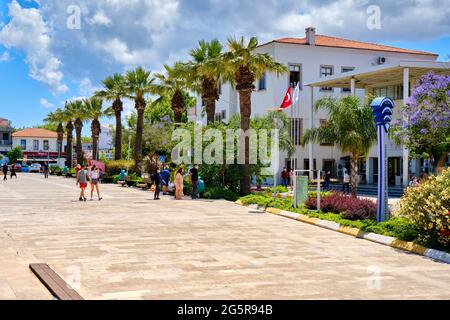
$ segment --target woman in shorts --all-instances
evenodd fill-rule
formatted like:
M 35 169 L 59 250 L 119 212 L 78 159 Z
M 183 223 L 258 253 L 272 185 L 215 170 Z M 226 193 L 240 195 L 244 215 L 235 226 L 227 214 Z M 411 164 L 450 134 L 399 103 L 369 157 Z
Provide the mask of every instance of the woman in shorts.
M 99 168 L 94 165 L 91 168 L 89 175 L 91 187 L 91 200 L 92 202 L 93 198 L 94 189 L 96 189 L 97 194 L 99 202 L 102 198 L 100 195 L 99 182 L 100 176 L 100 172 Z

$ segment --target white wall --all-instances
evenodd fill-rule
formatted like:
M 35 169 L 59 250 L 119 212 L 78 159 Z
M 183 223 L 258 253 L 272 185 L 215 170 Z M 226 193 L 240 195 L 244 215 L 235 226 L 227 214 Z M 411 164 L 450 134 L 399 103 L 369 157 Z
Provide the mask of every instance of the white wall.
M 57 139 L 55 138 L 29 138 L 13 137 L 13 148 L 17 147 L 17 146 L 21 147 L 21 140 L 26 140 L 26 149 L 22 151 L 29 152 L 58 152 L 57 147 Z M 33 141 L 38 139 L 39 143 L 39 150 L 34 150 L 33 145 Z M 44 150 L 44 140 L 48 140 L 49 142 L 49 150 Z M 65 149 L 64 148 L 67 144 L 65 138 L 63 141 L 63 150 Z
M 356 71 L 376 65 L 379 57 L 383 56 L 387 58 L 386 63 L 393 63 L 403 60 L 431 60 L 430 56 L 350 49 L 275 43 L 270 44 L 257 48 L 257 51 L 271 54 L 277 61 L 285 65 L 294 64 L 301 65 L 301 78 L 300 107 L 294 117 L 303 118 L 303 131 L 307 130 L 309 126 L 309 109 L 311 104 L 310 93 L 310 88 L 304 84 L 317 80 L 320 75 L 320 65 L 334 66 L 334 74 L 341 74 L 341 67 L 354 67 Z M 267 90 L 255 91 L 252 96 L 252 116 L 262 115 L 272 108 L 279 107 L 283 99 L 289 84 L 289 74 L 278 76 L 274 74 L 267 74 Z M 226 108 L 228 117 L 235 112 L 239 112 L 239 104 L 236 91 L 231 88 L 229 84 L 223 84 L 222 89 L 222 96 L 217 105 L 216 113 Z M 314 145 L 314 156 L 317 160 L 317 168 L 322 170 L 322 160 L 327 159 L 336 159 L 336 164 L 343 155 L 337 148 L 333 147 Z M 319 88 L 314 88 L 314 101 L 326 96 L 339 97 L 350 93 L 342 93 L 340 88 L 334 88 L 333 92 L 321 92 Z M 308 159 L 308 149 L 297 147 L 297 153 L 299 169 L 303 169 L 303 159 Z M 320 119 L 327 119 L 326 112 L 320 111 L 314 115 L 314 127 L 320 126 Z M 393 156 L 402 156 L 401 147 L 392 145 Z M 287 154 L 280 154 L 280 164 L 282 168 Z M 356 94 L 362 98 L 365 94 L 365 90 L 357 89 Z M 376 148 L 372 148 L 371 156 L 374 156 Z M 284 111 L 290 116 L 290 109 Z M 200 108 L 200 101 L 197 107 Z

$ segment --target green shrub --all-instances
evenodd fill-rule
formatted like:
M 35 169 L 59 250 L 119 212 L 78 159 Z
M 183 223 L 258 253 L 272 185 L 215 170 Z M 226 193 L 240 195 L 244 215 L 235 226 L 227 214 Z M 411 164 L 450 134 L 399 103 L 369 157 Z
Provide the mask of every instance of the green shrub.
M 279 184 L 276 188 L 277 193 L 286 193 L 288 192 L 288 188 L 284 186 L 279 186 Z M 266 188 L 266 192 L 270 194 L 273 194 L 274 190 L 273 192 L 274 188 L 272 187 L 267 189 Z
M 205 192 L 203 193 L 202 197 L 206 199 L 224 199 L 230 201 L 236 201 L 239 197 L 236 193 L 226 188 L 222 188 L 214 187 L 212 188 L 206 188 Z
M 419 234 L 417 228 L 412 221 L 407 218 L 403 217 L 393 218 L 387 221 L 369 227 L 364 230 L 368 232 L 372 232 L 398 238 L 398 239 L 406 241 L 413 241 L 419 238 Z
M 107 175 L 109 176 L 113 176 L 118 174 L 122 171 L 121 170 L 129 168 L 130 172 L 134 169 L 135 164 L 134 160 L 126 161 L 128 160 L 115 160 L 111 161 L 107 161 L 105 164 L 105 170 Z
M 431 246 L 450 249 L 450 168 L 446 168 L 439 176 L 432 176 L 418 187 L 414 187 L 408 188 L 405 194 L 399 202 L 399 210 L 396 215 L 409 218 L 417 227 L 420 242 Z

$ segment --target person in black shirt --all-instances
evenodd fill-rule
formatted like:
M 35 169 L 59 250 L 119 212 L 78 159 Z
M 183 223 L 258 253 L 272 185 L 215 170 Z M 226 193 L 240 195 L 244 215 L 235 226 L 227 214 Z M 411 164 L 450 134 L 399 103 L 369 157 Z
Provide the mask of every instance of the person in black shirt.
M 4 176 L 3 180 L 5 180 L 3 181 L 7 180 L 8 167 L 6 163 L 4 163 L 2 167 L 2 169 Z
M 17 179 L 16 169 L 17 171 L 15 164 L 13 164 L 15 163 L 11 164 L 10 171 L 10 178 L 12 179 L 14 177 Z
M 198 186 L 199 182 L 198 171 L 198 166 L 196 163 L 193 168 L 190 171 L 190 178 L 192 185 L 192 196 L 191 194 L 192 199 L 196 199 L 199 198 L 198 193 Z
M 165 183 L 160 173 L 160 169 L 158 168 L 151 178 L 153 182 L 155 185 L 154 200 L 160 200 L 160 196 L 161 186 L 162 183 Z

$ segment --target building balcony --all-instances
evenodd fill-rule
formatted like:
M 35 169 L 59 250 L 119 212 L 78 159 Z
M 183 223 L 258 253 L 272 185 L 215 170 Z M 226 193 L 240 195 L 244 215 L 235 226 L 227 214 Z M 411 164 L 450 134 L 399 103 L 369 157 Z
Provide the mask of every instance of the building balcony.
M 12 141 L 8 140 L 0 140 L 0 146 L 12 146 Z

